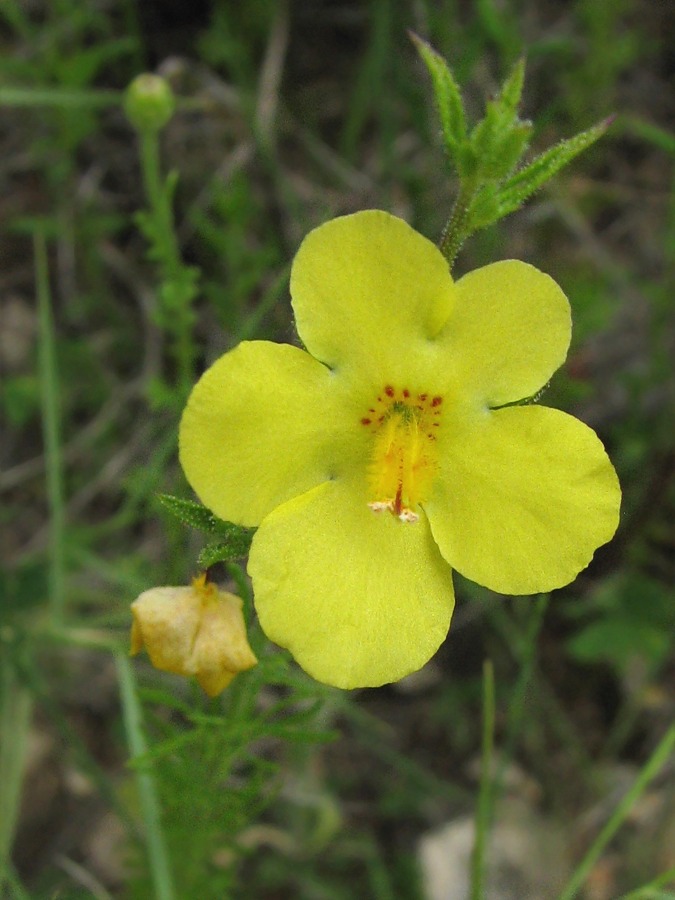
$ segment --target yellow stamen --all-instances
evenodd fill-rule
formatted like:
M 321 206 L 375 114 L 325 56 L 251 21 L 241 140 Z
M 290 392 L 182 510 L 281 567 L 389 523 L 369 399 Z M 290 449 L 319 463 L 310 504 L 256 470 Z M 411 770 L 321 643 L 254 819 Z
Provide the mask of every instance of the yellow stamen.
M 387 510 L 404 522 L 415 522 L 419 517 L 418 507 L 428 497 L 437 467 L 435 444 L 436 436 L 433 429 L 438 427 L 441 399 L 435 396 L 431 401 L 425 393 L 412 398 L 408 389 L 400 393 L 401 399 L 397 399 L 393 388 L 387 386 L 377 403 L 385 403 L 389 400 L 382 413 L 374 422 L 362 420 L 363 424 L 375 424 L 373 452 L 369 473 L 371 500 L 368 505 L 375 511 Z M 368 411 L 375 414 L 376 408 Z

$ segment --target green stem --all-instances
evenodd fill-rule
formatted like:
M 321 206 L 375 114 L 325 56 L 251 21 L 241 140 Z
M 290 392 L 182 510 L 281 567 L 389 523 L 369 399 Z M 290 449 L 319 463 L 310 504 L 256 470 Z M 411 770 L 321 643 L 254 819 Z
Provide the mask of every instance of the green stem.
M 143 180 L 150 208 L 157 230 L 157 236 L 160 243 L 162 262 L 166 268 L 168 277 L 174 276 L 181 265 L 180 257 L 174 229 L 173 213 L 162 177 L 160 160 L 159 133 L 154 129 L 140 132 L 140 152 Z
M 123 95 L 119 91 L 103 90 L 85 90 L 58 88 L 45 88 L 1 87 L 0 92 L 0 106 L 27 107 L 55 107 L 59 109 L 95 109 L 119 106 Z
M 377 760 L 394 770 L 398 778 L 406 778 L 413 787 L 427 794 L 441 798 L 455 804 L 469 802 L 469 792 L 462 787 L 436 775 L 407 755 L 395 749 L 389 729 L 375 716 L 353 703 L 348 698 L 337 695 L 333 699 L 342 716 L 354 727 L 354 738 L 364 744 Z
M 19 811 L 24 770 L 26 744 L 32 713 L 32 699 L 28 690 L 17 679 L 13 661 L 9 656 L 7 647 L 3 647 L 3 654 L 0 672 L 0 859 L 0 897 L 6 883 L 12 880 L 11 851 Z
M 495 793 L 498 794 L 501 790 L 504 774 L 512 758 L 525 715 L 525 701 L 528 687 L 531 682 L 536 659 L 537 638 L 540 632 L 549 600 L 549 595 L 544 594 L 539 596 L 531 610 L 527 630 L 519 650 L 521 667 L 509 707 L 508 726 L 500 762 L 495 779 Z
M 44 629 L 37 629 L 34 633 L 36 640 L 59 644 L 109 652 L 119 652 L 121 641 L 110 632 L 102 629 L 86 628 L 60 628 L 51 626 Z
M 476 189 L 472 181 L 467 181 L 461 185 L 450 216 L 443 230 L 439 244 L 439 249 L 448 262 L 451 270 L 458 252 L 467 236 L 467 228 L 470 205 Z
M 135 773 L 142 815 L 145 824 L 148 859 L 157 900 L 174 900 L 175 895 L 168 855 L 161 823 L 161 812 L 153 777 L 149 771 L 137 768 Z M 123 717 L 130 753 L 131 762 L 146 754 L 147 748 L 142 726 L 142 713 L 136 691 L 133 671 L 128 659 L 123 653 L 119 652 L 115 654 L 122 705 Z
M 10 864 L 8 868 L 7 877 L 7 882 L 11 890 L 11 894 L 12 900 L 32 900 L 28 892 L 24 887 L 13 865 Z M 2 882 L 0 882 L 0 893 L 2 890 Z
M 180 295 L 180 285 L 185 283 L 185 269 L 176 237 L 174 218 L 170 194 L 162 174 L 160 156 L 159 132 L 153 129 L 139 132 L 142 175 L 154 228 L 155 248 L 160 263 L 163 288 L 174 286 L 178 301 L 169 307 L 162 300 L 160 291 L 160 306 L 163 326 L 172 333 L 178 376 L 178 386 L 186 395 L 193 381 L 193 351 L 189 297 Z
M 660 888 L 665 887 L 675 887 L 675 867 L 673 867 L 663 873 L 648 883 L 628 893 L 621 896 L 618 900 L 660 900 L 660 898 L 672 897 L 672 894 L 665 895 L 660 892 Z
M 34 240 L 35 270 L 39 328 L 39 365 L 47 488 L 50 517 L 50 562 L 49 595 L 51 619 L 53 625 L 58 626 L 63 623 L 65 604 L 65 524 L 63 473 L 59 421 L 59 384 L 55 353 L 54 326 L 50 292 L 46 246 L 44 235 L 37 233 Z
M 35 665 L 30 655 L 26 654 L 15 661 L 19 677 L 40 709 L 48 718 L 61 739 L 63 747 L 68 747 L 69 754 L 98 790 L 101 797 L 125 824 L 135 839 L 139 833 L 139 827 L 122 804 L 120 796 L 113 788 L 100 767 L 92 757 L 84 741 L 73 728 L 58 702 L 54 699 L 50 684 Z M 39 658 L 40 646 L 36 641 L 35 650 Z
M 495 699 L 493 667 L 491 660 L 486 660 L 483 669 L 483 720 L 481 766 L 481 775 L 476 823 L 476 834 L 471 863 L 471 900 L 485 900 L 485 885 L 486 851 L 493 809 L 493 761 L 495 714 Z
M 638 775 L 631 788 L 626 794 L 581 861 L 560 896 L 558 900 L 572 900 L 577 894 L 603 851 L 623 822 L 638 799 L 652 780 L 662 768 L 675 747 L 675 725 L 668 731 Z

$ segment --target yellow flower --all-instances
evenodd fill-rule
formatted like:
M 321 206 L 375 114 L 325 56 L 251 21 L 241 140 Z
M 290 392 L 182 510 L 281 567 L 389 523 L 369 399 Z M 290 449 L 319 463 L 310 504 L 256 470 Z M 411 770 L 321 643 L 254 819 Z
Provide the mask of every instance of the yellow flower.
M 157 587 L 144 592 L 132 604 L 133 623 L 131 637 L 131 655 L 136 655 L 145 645 L 153 665 L 161 670 L 181 675 L 195 676 L 206 693 L 213 697 L 221 693 L 238 673 L 254 666 L 257 660 L 248 644 L 242 610 L 242 600 L 235 595 L 220 590 L 201 575 L 188 587 Z
M 330 221 L 307 235 L 294 261 L 290 284 L 297 329 L 308 350 L 263 341 L 245 342 L 219 359 L 199 380 L 185 408 L 180 431 L 180 458 L 189 481 L 201 500 L 221 518 L 246 526 L 258 526 L 248 560 L 262 629 L 318 680 L 342 687 L 373 686 L 399 679 L 425 664 L 446 637 L 454 604 L 451 568 L 500 593 L 529 594 L 567 585 L 617 529 L 620 500 L 619 482 L 600 441 L 590 428 L 561 411 L 536 405 L 510 405 L 536 394 L 565 359 L 571 331 L 569 301 L 551 278 L 519 260 L 496 262 L 453 282 L 440 250 L 403 221 L 382 211 L 366 211 Z

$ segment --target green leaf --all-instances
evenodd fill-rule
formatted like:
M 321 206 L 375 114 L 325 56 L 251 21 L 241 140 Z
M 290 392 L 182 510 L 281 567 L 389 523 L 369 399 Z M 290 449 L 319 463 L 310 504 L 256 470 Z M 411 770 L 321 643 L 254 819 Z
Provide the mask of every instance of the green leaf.
M 39 561 L 34 562 L 23 562 L 14 567 L 0 568 L 0 596 L 2 600 L 0 604 L 0 624 L 16 622 L 18 616 L 44 604 L 49 592 L 49 568 L 46 562 Z
M 179 174 L 178 170 L 171 170 L 167 176 L 163 187 L 164 195 L 164 199 L 167 207 L 171 207 L 173 204 L 179 179 Z
M 487 102 L 485 116 L 476 124 L 471 133 L 470 143 L 479 162 L 479 169 L 481 176 L 485 176 L 485 160 L 493 157 L 494 147 L 500 128 L 504 129 L 500 119 L 500 112 L 495 99 Z
M 650 143 L 657 147 L 661 150 L 675 157 L 675 134 L 672 132 L 637 117 L 621 117 L 625 130 L 636 135 L 641 139 Z
M 466 138 L 467 130 L 464 110 L 460 90 L 452 72 L 443 57 L 434 50 L 429 44 L 413 32 L 408 32 L 430 74 L 439 115 L 446 150 L 451 158 L 455 157 L 457 149 Z
M 166 494 L 158 494 L 158 499 L 172 514 L 182 522 L 198 530 L 217 535 L 230 540 L 241 534 L 253 535 L 255 529 L 245 528 L 223 520 L 218 517 L 206 507 L 200 503 Z
M 498 196 L 498 186 L 493 182 L 489 182 L 481 187 L 472 198 L 467 216 L 465 231 L 465 237 L 500 219 L 504 215 L 503 208 Z
M 506 181 L 500 191 L 500 200 L 505 210 L 504 215 L 520 206 L 530 196 L 580 153 L 598 140 L 606 131 L 613 119 L 609 118 L 572 138 L 563 141 L 536 157 L 533 161 Z
M 620 671 L 624 671 L 633 658 L 641 657 L 653 666 L 661 665 L 667 655 L 670 644 L 670 637 L 668 631 L 646 623 L 626 618 L 598 620 L 588 625 L 567 643 L 568 651 L 577 659 L 584 662 L 596 662 L 602 659 L 612 664 Z
M 529 144 L 533 126 L 530 121 L 520 120 L 497 143 L 494 155 L 491 161 L 494 177 L 500 180 L 509 176 L 520 161 Z
M 194 267 L 183 267 L 173 275 L 172 279 L 161 284 L 158 294 L 163 315 L 187 315 L 190 322 L 194 321 L 194 314 L 189 305 L 198 293 L 198 286 L 199 270 Z
M 199 554 L 197 562 L 200 569 L 205 570 L 220 562 L 230 562 L 248 555 L 253 535 L 250 529 L 240 529 L 241 533 L 227 542 L 217 542 L 206 545 Z
M 493 183 L 484 185 L 472 198 L 467 217 L 466 236 L 486 227 L 501 219 L 520 208 L 529 197 L 572 159 L 601 136 L 609 125 L 609 120 L 572 138 L 562 142 L 539 156 L 528 166 L 510 178 L 499 187 Z
M 504 83 L 500 94 L 499 103 L 502 108 L 514 115 L 521 100 L 525 74 L 525 59 L 521 57 L 516 64 Z
M 641 658 L 656 670 L 668 656 L 675 619 L 671 593 L 665 585 L 639 572 L 631 572 L 609 581 L 593 597 L 590 609 L 592 617 L 567 643 L 569 652 L 578 659 L 592 662 L 602 660 L 612 663 L 620 673 L 636 657 Z
M 520 59 L 506 80 L 499 95 L 496 99 L 488 101 L 484 118 L 477 124 L 471 135 L 471 145 L 479 161 L 479 174 L 482 179 L 492 179 L 500 181 L 510 175 L 527 148 L 532 128 L 532 122 L 518 119 L 517 110 L 522 94 L 525 70 L 524 59 Z
M 199 530 L 211 533 L 218 533 L 219 524 L 225 524 L 207 508 L 198 502 L 173 496 L 168 494 L 159 494 L 158 499 L 172 514 L 184 524 Z
M 158 498 L 168 511 L 184 524 L 204 532 L 217 536 L 219 540 L 206 546 L 201 552 L 198 558 L 199 568 L 206 569 L 218 562 L 227 562 L 244 557 L 248 554 L 255 529 L 247 528 L 222 520 L 200 503 L 166 494 L 159 494 Z

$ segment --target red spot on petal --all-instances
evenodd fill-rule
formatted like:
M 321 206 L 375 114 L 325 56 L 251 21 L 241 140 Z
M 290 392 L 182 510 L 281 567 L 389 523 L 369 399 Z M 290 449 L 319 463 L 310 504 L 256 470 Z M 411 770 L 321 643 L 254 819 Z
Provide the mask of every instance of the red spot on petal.
M 410 397 L 410 393 L 408 389 L 404 389 L 403 392 L 403 394 L 404 398 L 408 398 Z
M 367 425 L 371 424 L 371 419 L 369 418 L 362 418 L 361 420 L 361 424 L 363 425 Z
M 402 508 L 402 484 L 403 483 L 399 482 L 395 499 L 394 504 L 394 511 L 396 515 L 400 515 Z
M 443 401 L 443 400 L 441 396 L 435 396 L 432 400 L 432 404 L 431 402 L 432 407 L 436 407 L 440 405 Z
M 418 395 L 419 399 L 419 400 L 423 401 L 423 402 L 427 400 L 428 394 L 424 393 Z
M 385 394 L 390 398 L 394 396 L 394 389 L 391 385 L 387 385 L 384 389 Z

